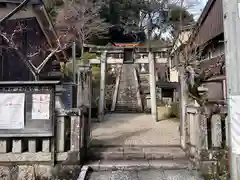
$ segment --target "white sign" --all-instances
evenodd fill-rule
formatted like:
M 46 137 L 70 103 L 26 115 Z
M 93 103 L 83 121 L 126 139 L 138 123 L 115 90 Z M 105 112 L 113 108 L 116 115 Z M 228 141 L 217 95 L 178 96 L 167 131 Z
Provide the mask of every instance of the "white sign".
M 33 94 L 32 97 L 32 119 L 43 119 L 45 120 L 50 118 L 49 110 L 50 106 L 50 94 Z
M 23 93 L 0 93 L 0 129 L 23 129 L 24 127 L 24 110 L 25 98 L 25 94 Z
M 240 96 L 230 96 L 229 106 L 230 110 L 230 114 L 231 132 L 231 139 L 232 151 L 236 154 L 240 155 Z

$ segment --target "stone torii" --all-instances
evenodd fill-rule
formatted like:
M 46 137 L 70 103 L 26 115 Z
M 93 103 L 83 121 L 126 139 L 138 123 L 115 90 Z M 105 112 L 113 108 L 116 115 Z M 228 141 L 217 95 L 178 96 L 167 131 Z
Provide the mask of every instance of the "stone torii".
M 100 92 L 99 103 L 99 121 L 103 121 L 104 117 L 105 94 L 106 88 L 105 90 L 106 80 L 106 69 L 107 64 L 149 64 L 149 80 L 150 84 L 151 104 L 151 112 L 153 120 L 157 121 L 157 114 L 156 91 L 156 70 L 155 63 L 167 63 L 168 47 L 160 48 L 152 48 L 150 53 L 145 46 L 132 46 L 127 45 L 119 47 L 113 46 L 99 46 L 84 44 L 84 48 L 88 48 L 88 52 L 97 53 L 101 54 L 101 57 L 96 59 L 92 59 L 89 61 L 90 65 L 95 64 L 100 64 L 101 70 Z M 111 58 L 106 55 L 111 54 L 124 54 L 127 52 L 132 53 L 132 58 L 126 58 L 126 55 L 122 58 Z M 116 83 L 116 89 L 114 93 L 112 111 L 115 107 L 117 96 L 117 88 L 119 81 L 117 78 Z M 141 54 L 147 54 L 146 58 L 143 57 L 137 58 L 134 55 L 138 53 Z M 140 97 L 140 91 L 139 94 Z

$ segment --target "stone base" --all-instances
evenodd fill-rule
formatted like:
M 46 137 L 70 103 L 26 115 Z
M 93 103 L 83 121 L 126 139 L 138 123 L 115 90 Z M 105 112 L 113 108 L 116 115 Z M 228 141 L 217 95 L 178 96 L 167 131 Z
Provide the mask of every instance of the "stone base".
M 88 155 L 88 159 L 91 160 L 177 160 L 181 159 L 185 160 L 186 159 L 185 152 L 183 151 L 178 147 L 142 147 L 138 146 L 140 147 L 99 147 L 91 148 Z
M 162 106 L 158 106 L 157 108 L 158 120 L 165 120 L 169 118 L 171 114 L 171 108 L 169 107 Z
M 115 170 L 113 171 L 122 170 L 138 170 L 157 169 L 169 169 L 167 170 L 174 169 L 191 169 L 191 164 L 186 160 L 148 160 L 150 161 L 144 160 L 100 160 L 96 161 L 92 161 L 87 164 L 88 167 L 89 165 L 89 168 L 95 171 L 110 171 Z
M 69 166 L 55 165 L 57 166 L 53 167 L 50 165 L 13 165 L 9 166 L 0 166 L 0 179 L 3 180 L 43 180 L 64 179 L 77 179 L 78 176 L 80 171 L 81 166 Z

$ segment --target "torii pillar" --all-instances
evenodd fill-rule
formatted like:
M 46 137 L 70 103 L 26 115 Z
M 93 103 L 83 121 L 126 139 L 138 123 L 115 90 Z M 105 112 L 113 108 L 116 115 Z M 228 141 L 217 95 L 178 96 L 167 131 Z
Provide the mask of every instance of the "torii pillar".
M 99 122 L 103 121 L 104 119 L 105 102 L 106 83 L 106 79 L 107 57 L 107 51 L 104 51 L 101 56 L 100 63 L 101 73 L 100 88 L 99 105 L 99 114 L 98 112 L 99 117 L 98 118 Z
M 157 111 L 156 94 L 156 76 L 155 59 L 153 54 L 150 50 L 148 54 L 149 66 L 149 76 L 150 88 L 151 104 L 151 112 L 153 120 L 156 121 L 158 120 Z

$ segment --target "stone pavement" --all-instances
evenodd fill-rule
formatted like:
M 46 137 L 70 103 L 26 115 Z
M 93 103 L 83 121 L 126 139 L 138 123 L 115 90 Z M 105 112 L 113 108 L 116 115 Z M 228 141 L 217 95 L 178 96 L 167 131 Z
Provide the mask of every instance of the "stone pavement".
M 107 146 L 111 145 L 122 146 L 152 146 L 157 145 L 155 146 L 162 145 L 160 146 L 169 145 L 180 145 L 179 125 L 179 121 L 174 119 L 155 122 L 152 118 L 150 114 L 118 114 L 112 113 L 114 114 L 107 114 L 104 121 L 99 123 L 93 123 L 92 128 L 92 137 L 93 141 L 92 144 L 97 146 L 100 145 Z
M 88 180 L 202 180 L 204 179 L 199 176 L 197 171 L 179 170 L 158 170 L 154 169 L 156 170 L 141 170 L 121 171 L 122 170 L 114 171 L 104 171 L 94 172 L 90 173 L 87 179 Z
M 152 118 L 150 114 L 107 114 L 103 122 L 97 123 L 93 123 L 92 128 L 92 145 L 89 156 L 92 161 L 85 165 L 91 168 L 94 172 L 88 173 L 88 180 L 203 180 L 197 171 L 193 170 L 192 164 L 188 160 L 180 147 L 179 121 L 175 119 L 171 119 L 155 122 Z
M 110 161 L 102 160 L 103 161 L 93 162 L 88 164 L 81 169 L 84 174 L 84 178 L 88 180 L 203 180 L 202 176 L 198 171 L 194 170 L 192 166 L 189 162 L 182 160 L 174 161 L 176 160 L 134 160 L 136 161 L 128 160 L 115 160 Z M 85 173 L 86 171 L 87 168 L 89 173 Z

